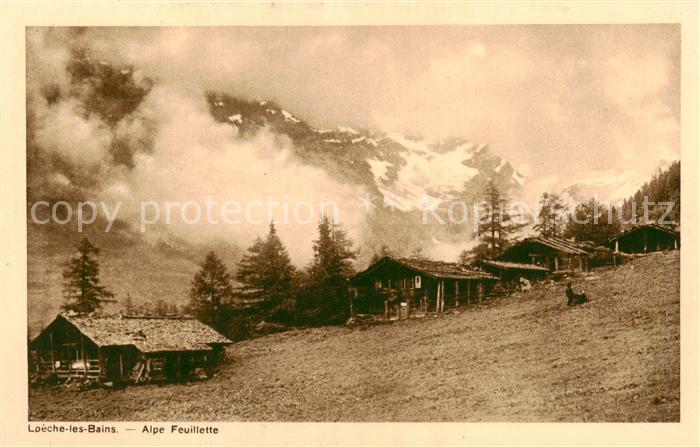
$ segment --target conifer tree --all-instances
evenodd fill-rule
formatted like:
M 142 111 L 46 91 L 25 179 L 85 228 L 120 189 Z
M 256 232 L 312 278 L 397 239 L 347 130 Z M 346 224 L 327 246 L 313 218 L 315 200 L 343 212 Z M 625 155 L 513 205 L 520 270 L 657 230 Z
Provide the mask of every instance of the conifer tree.
M 600 244 L 604 243 L 619 231 L 619 220 L 615 214 L 615 209 L 599 202 L 592 197 L 589 201 L 578 204 L 567 223 L 565 229 L 564 236 L 580 242 L 588 241 Z
M 344 231 L 334 224 L 330 223 L 323 215 L 318 226 L 319 238 L 313 242 L 314 256 L 313 260 L 307 271 L 307 284 L 306 297 L 308 301 L 307 305 L 316 306 L 318 311 L 319 322 L 339 322 L 348 316 L 349 311 L 348 300 L 348 280 L 354 272 L 352 263 L 356 258 L 356 254 L 352 249 L 352 243 L 347 237 Z
M 538 213 L 538 223 L 534 226 L 534 230 L 538 232 L 541 237 L 556 237 L 561 236 L 567 207 L 558 194 L 544 192 L 539 202 L 540 209 Z
M 246 253 L 238 264 L 238 270 L 236 276 L 236 280 L 241 284 L 238 287 L 237 294 L 250 298 L 260 298 L 263 294 L 262 285 L 266 267 L 263 257 L 264 247 L 265 243 L 262 238 L 258 236 L 248 248 Z
M 191 308 L 199 320 L 212 326 L 222 332 L 226 331 L 229 317 L 231 301 L 233 294 L 233 287 L 231 283 L 231 276 L 226 267 L 218 256 L 212 251 L 207 254 L 201 268 L 196 274 L 192 282 L 190 294 Z
M 281 311 L 288 320 L 293 309 L 295 269 L 291 262 L 287 251 L 277 234 L 274 223 L 270 223 L 268 236 L 264 239 L 259 238 L 248 248 L 248 252 L 240 261 L 236 279 L 242 284 L 239 290 L 245 296 L 263 299 L 266 307 L 273 318 Z
M 103 303 L 112 301 L 113 294 L 101 285 L 99 277 L 100 268 L 97 259 L 100 250 L 91 243 L 87 238 L 83 238 L 77 247 L 79 252 L 68 262 L 63 272 L 64 284 L 64 294 L 65 302 L 61 308 L 65 310 L 86 313 L 94 312 L 100 309 Z
M 509 201 L 506 195 L 500 192 L 494 181 L 490 180 L 485 186 L 477 230 L 477 235 L 481 241 L 472 251 L 459 257 L 464 261 L 469 260 L 470 262 L 479 259 L 498 257 L 507 246 L 513 233 L 522 228 L 526 223 L 516 223 L 508 208 Z

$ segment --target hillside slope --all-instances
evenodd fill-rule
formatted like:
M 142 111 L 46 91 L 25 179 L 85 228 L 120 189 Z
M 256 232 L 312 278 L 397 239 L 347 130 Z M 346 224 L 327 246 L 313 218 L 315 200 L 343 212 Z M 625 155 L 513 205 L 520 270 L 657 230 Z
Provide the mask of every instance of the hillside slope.
M 126 420 L 393 421 L 680 421 L 680 355 L 679 351 L 680 269 L 679 252 L 651 254 L 614 270 L 597 271 L 573 280 L 575 290 L 583 288 L 592 300 L 579 308 L 565 306 L 564 283 L 538 284 L 530 294 L 517 294 L 436 318 L 406 321 L 361 330 L 333 327 L 295 331 L 238 343 L 229 349 L 230 358 L 213 380 L 185 385 L 142 386 L 113 391 L 100 389 L 80 393 L 62 388 L 30 390 L 30 420 Z
M 178 239 L 148 240 L 141 234 L 132 231 L 122 225 L 108 233 L 97 227 L 88 229 L 83 233 L 77 233 L 71 226 L 29 224 L 27 235 L 27 289 L 28 333 L 31 338 L 55 317 L 64 301 L 62 272 L 65 265 L 75 253 L 75 247 L 83 236 L 88 237 L 100 250 L 99 259 L 101 270 L 100 277 L 103 285 L 115 294 L 116 303 L 106 306 L 105 312 L 119 312 L 128 293 L 136 305 L 153 305 L 160 298 L 170 305 L 185 306 L 189 301 L 189 293 L 192 279 L 208 250 L 215 249 L 229 266 L 233 266 L 240 258 L 240 250 L 225 241 L 219 241 L 206 245 L 195 245 Z

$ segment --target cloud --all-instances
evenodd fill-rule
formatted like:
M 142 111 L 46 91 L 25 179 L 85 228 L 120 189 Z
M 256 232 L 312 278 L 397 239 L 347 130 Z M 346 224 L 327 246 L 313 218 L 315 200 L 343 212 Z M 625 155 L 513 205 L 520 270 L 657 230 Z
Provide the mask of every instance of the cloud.
M 323 128 L 341 124 L 412 132 L 436 138 L 459 134 L 487 144 L 516 164 L 543 160 L 551 168 L 559 168 L 572 153 L 584 153 L 582 163 L 569 163 L 571 173 L 604 157 L 605 162 L 618 163 L 620 147 L 614 146 L 606 131 L 611 125 L 630 137 L 642 138 L 629 114 L 636 109 L 671 105 L 670 119 L 677 121 L 679 27 L 672 25 L 642 25 L 590 26 L 396 27 L 301 27 L 237 28 L 91 29 L 81 36 L 96 51 L 134 63 L 152 76 L 193 90 L 218 89 L 245 96 L 276 100 L 294 113 Z M 664 141 L 668 147 L 678 146 L 678 141 Z
M 203 97 L 192 97 L 165 86 L 159 86 L 151 92 L 141 107 L 158 116 L 158 127 L 152 153 L 137 153 L 134 168 L 114 180 L 107 190 L 117 192 L 113 200 L 131 200 L 124 207 L 132 222 L 140 220 L 138 202 L 153 201 L 160 207 L 160 223 L 166 220 L 166 202 L 172 203 L 170 225 L 149 227 L 146 231 L 165 231 L 200 242 L 210 239 L 229 239 L 243 246 L 248 245 L 257 235 L 264 234 L 272 216 L 294 260 L 301 265 L 312 257 L 311 242 L 316 236 L 319 213 L 324 209 L 330 214 L 337 208 L 337 221 L 349 228 L 353 237 L 357 237 L 362 226 L 361 216 L 352 212 L 357 209 L 355 201 L 360 192 L 358 188 L 339 183 L 321 169 L 305 165 L 293 157 L 290 142 L 264 131 L 252 140 L 239 139 L 234 127 L 213 121 Z M 222 218 L 221 209 L 225 202 L 235 202 L 242 210 L 229 215 L 230 224 Z M 194 204 L 183 218 L 182 211 L 186 202 L 194 202 L 203 214 L 198 223 L 190 224 L 196 214 Z M 211 219 L 207 220 L 205 213 L 207 200 L 211 203 Z M 246 206 L 250 211 L 250 222 L 246 217 Z
M 344 125 L 423 135 L 431 139 L 456 135 L 487 144 L 519 171 L 529 171 L 524 194 L 535 200 L 543 188 L 558 190 L 597 171 L 624 171 L 625 178 L 642 185 L 661 162 L 680 157 L 679 64 L 680 27 L 676 25 L 639 25 L 567 26 L 279 27 L 175 28 L 43 28 L 27 30 L 28 98 L 36 115 L 36 140 L 46 150 L 83 169 L 96 169 L 105 178 L 103 192 L 118 197 L 182 200 L 183 195 L 202 199 L 209 190 L 218 197 L 242 200 L 266 194 L 298 201 L 303 196 L 318 201 L 331 195 L 345 204 L 357 192 L 293 158 L 288 143 L 265 133 L 252 141 L 239 140 L 232 127 L 213 122 L 202 99 L 206 90 L 275 101 L 315 127 L 328 128 Z M 71 100 L 69 78 L 65 67 L 73 48 L 86 47 L 94 58 L 133 67 L 136 82 L 151 77 L 157 85 L 135 112 L 110 127 Z M 313 230 L 288 227 L 287 237 L 300 247 L 293 249 L 300 259 L 308 256 Z M 245 241 L 261 230 L 257 226 L 213 234 Z M 45 89 L 53 84 L 61 93 L 61 101 L 53 104 Z M 361 229 L 362 220 L 349 215 L 351 227 Z M 204 227 L 197 234 L 210 235 Z
M 42 114 L 37 120 L 35 134 L 36 142 L 43 148 L 60 156 L 73 165 L 87 169 L 101 168 L 109 164 L 110 157 L 108 149 L 111 142 L 112 136 L 107 126 L 94 116 L 83 117 L 80 112 L 81 106 L 76 100 L 70 100 L 62 101 L 51 107 L 44 109 Z
M 320 213 L 325 212 L 344 225 L 353 239 L 361 238 L 364 216 L 354 213 L 357 208 L 356 199 L 363 191 L 359 187 L 342 184 L 322 169 L 309 166 L 296 159 L 288 139 L 263 131 L 254 139 L 240 138 L 234 127 L 216 122 L 209 112 L 205 97 L 207 81 L 184 83 L 182 78 L 168 77 L 144 64 L 133 73 L 137 83 L 143 76 L 156 77 L 156 85 L 143 99 L 137 109 L 109 125 L 98 113 L 85 108 L 83 100 L 92 101 L 95 89 L 92 84 L 78 86 L 66 84 L 60 97 L 50 104 L 43 99 L 42 90 L 53 78 L 30 68 L 37 80 L 27 92 L 32 105 L 34 143 L 46 154 L 60 158 L 62 163 L 55 166 L 54 183 L 66 186 L 80 179 L 84 199 L 111 203 L 110 210 L 119 201 L 122 205 L 119 216 L 139 229 L 141 203 L 154 202 L 161 208 L 161 218 L 157 225 L 147 227 L 148 235 L 157 238 L 175 235 L 198 243 L 221 239 L 245 248 L 258 235 L 266 233 L 270 218 L 274 219 L 294 261 L 301 266 L 310 259 Z M 87 42 L 93 42 L 98 50 L 93 59 L 122 65 L 136 63 L 99 39 L 94 40 L 86 33 L 60 33 L 64 56 Z M 36 64 L 55 53 L 55 34 L 44 31 L 28 45 L 30 59 Z M 175 37 L 174 43 L 159 42 L 157 48 L 164 49 L 176 58 L 176 50 L 196 45 L 189 33 L 176 34 L 166 33 L 168 38 Z M 183 214 L 182 210 L 188 201 L 205 213 L 208 201 L 215 204 L 211 220 L 205 214 L 196 222 L 191 220 L 192 212 Z M 224 222 L 221 217 L 221 204 L 234 201 L 242 210 L 232 216 L 233 224 Z M 57 79 L 66 72 L 67 57 L 53 67 Z M 144 52 L 135 47 L 136 43 L 125 42 L 128 51 Z M 164 225 L 168 201 L 171 206 L 169 224 Z M 206 67 L 194 77 L 208 74 Z M 85 184 L 85 175 L 92 181 Z

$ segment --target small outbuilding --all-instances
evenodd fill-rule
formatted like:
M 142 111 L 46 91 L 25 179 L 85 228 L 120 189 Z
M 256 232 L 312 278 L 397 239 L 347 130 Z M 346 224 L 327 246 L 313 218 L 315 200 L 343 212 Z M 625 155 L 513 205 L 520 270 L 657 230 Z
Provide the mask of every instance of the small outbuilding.
M 610 239 L 607 245 L 616 252 L 629 253 L 643 253 L 666 250 L 671 250 L 680 249 L 680 232 L 668 227 L 656 224 L 644 224 L 631 227 L 619 233 Z
M 383 313 L 388 317 L 391 310 L 395 310 L 399 318 L 410 315 L 412 309 L 419 309 L 424 312 L 433 309 L 437 312 L 443 312 L 446 306 L 455 307 L 463 303 L 476 303 L 492 290 L 498 278 L 480 269 L 471 269 L 457 263 L 453 263 L 412 258 L 395 258 L 386 256 L 382 258 L 351 279 L 351 294 L 354 312 Z
M 518 286 L 520 282 L 520 278 L 525 278 L 529 281 L 533 282 L 541 280 L 549 273 L 548 269 L 544 267 L 532 264 L 492 260 L 482 260 L 477 263 L 483 270 L 499 278 L 504 287 L 508 289 L 514 288 Z
M 498 257 L 498 261 L 505 261 L 514 263 L 536 265 L 544 268 L 551 272 L 562 271 L 589 271 L 589 260 L 596 254 L 596 247 L 590 244 L 577 242 L 569 239 L 554 237 L 529 237 L 514 244 Z
M 60 379 L 76 378 L 93 380 L 99 382 L 130 382 L 135 383 L 162 380 L 185 380 L 199 374 L 212 375 L 214 368 L 224 356 L 224 348 L 233 342 L 207 325 L 193 318 L 168 317 L 97 316 L 90 314 L 64 314 L 59 315 L 35 338 L 29 343 L 37 372 L 44 376 L 54 375 Z

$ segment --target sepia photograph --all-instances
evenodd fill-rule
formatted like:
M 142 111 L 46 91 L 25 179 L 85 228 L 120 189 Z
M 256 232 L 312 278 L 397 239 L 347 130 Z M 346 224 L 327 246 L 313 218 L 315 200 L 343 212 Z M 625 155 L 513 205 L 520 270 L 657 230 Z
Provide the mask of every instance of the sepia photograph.
M 623 25 L 296 27 L 27 27 L 26 32 L 27 301 L 29 420 L 74 421 L 561 422 L 680 422 L 680 26 L 671 24 Z
M 106 3 L 84 5 L 2 2 L 2 147 L 0 155 L 1 418 L 0 445 L 497 445 L 633 444 L 698 445 L 698 378 L 698 101 L 698 4 L 546 3 L 250 3 Z

